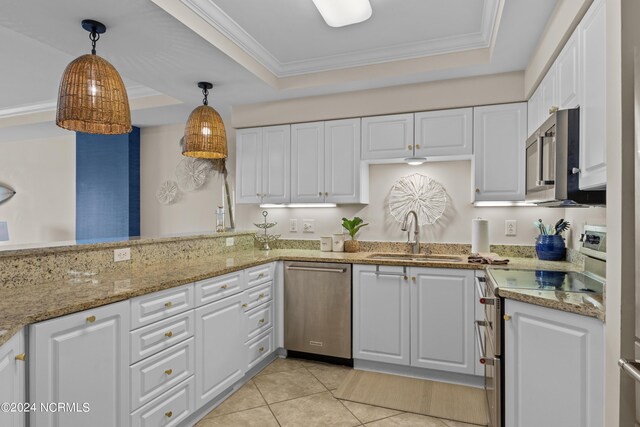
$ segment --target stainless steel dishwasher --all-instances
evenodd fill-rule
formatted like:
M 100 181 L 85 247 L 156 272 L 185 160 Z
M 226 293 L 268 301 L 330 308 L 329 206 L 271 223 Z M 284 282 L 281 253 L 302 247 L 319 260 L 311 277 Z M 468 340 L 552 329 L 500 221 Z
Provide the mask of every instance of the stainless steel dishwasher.
M 352 350 L 351 305 L 351 264 L 302 262 L 286 261 L 285 265 L 284 278 L 284 346 L 288 350 L 346 359 L 351 359 Z

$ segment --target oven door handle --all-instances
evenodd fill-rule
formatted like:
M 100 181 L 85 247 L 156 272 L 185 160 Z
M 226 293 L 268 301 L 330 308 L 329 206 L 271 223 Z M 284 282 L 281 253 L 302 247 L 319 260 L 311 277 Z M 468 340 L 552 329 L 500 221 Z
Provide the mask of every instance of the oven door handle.
M 479 362 L 484 365 L 494 365 L 494 358 L 487 358 L 486 355 L 484 343 L 482 342 L 481 333 L 480 327 L 487 327 L 487 321 L 475 321 L 475 330 L 477 342 L 480 353 L 480 357 Z
M 481 304 L 488 305 L 495 305 L 496 298 L 488 297 L 486 295 L 483 290 L 481 282 L 485 282 L 486 284 L 486 279 L 482 277 L 476 277 L 475 280 L 476 286 L 479 296 L 479 301 Z

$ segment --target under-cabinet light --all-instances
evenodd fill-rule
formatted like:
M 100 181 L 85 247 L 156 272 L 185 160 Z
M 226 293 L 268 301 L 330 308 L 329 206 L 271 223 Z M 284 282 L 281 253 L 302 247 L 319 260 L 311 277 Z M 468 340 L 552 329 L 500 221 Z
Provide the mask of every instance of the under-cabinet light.
M 260 204 L 260 208 L 332 208 L 338 206 L 334 203 L 290 203 L 286 204 Z
M 534 207 L 538 205 L 529 202 L 525 202 L 519 201 L 521 202 L 499 201 L 477 201 L 472 204 L 476 207 Z

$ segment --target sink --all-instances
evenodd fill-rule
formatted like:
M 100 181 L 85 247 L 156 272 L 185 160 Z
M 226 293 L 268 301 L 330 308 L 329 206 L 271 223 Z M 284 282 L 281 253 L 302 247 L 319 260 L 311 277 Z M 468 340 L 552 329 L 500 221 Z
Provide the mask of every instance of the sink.
M 429 255 L 425 254 L 391 253 L 373 253 L 367 257 L 368 259 L 383 260 L 415 261 L 430 262 L 462 262 L 464 258 L 456 255 L 442 254 L 433 254 Z

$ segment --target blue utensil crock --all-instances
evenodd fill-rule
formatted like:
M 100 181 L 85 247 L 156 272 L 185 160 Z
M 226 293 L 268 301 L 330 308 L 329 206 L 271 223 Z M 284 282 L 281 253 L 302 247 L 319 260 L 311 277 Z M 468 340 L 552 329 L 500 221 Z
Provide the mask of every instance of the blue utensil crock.
M 539 235 L 536 241 L 536 251 L 537 255 L 540 260 L 546 260 L 555 261 L 564 260 L 566 256 L 566 248 L 564 238 L 560 235 Z

